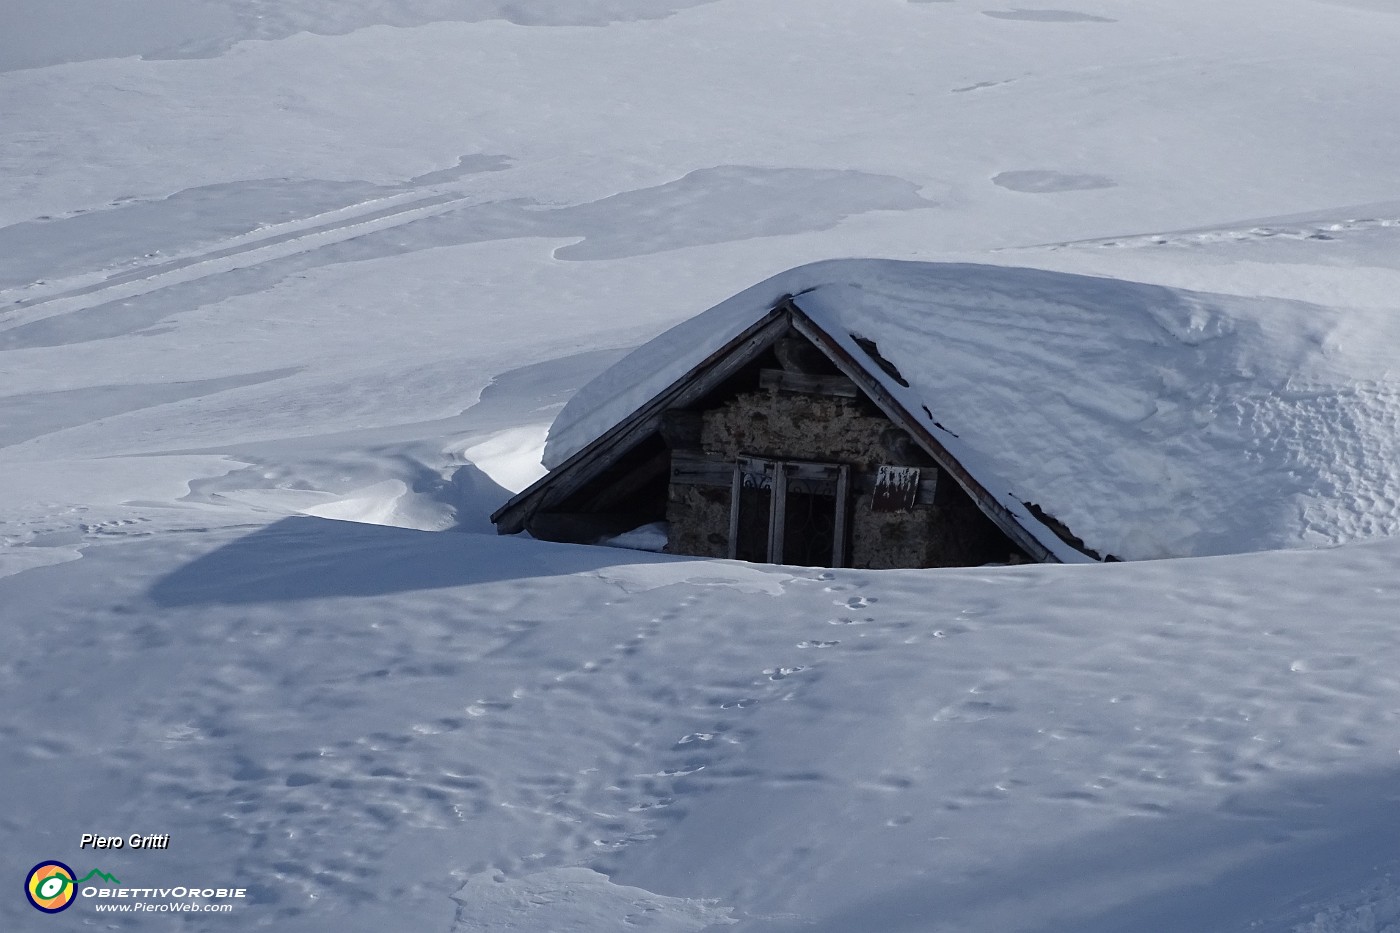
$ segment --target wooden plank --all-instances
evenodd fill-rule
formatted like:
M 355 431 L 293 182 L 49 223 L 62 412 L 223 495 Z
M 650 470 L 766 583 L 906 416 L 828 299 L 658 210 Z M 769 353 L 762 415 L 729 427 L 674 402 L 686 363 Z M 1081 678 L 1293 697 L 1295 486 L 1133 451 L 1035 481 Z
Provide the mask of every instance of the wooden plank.
M 742 482 L 742 469 L 737 460 L 732 466 L 731 505 L 727 556 L 731 559 L 737 559 L 738 555 Z
M 839 469 L 836 492 L 832 563 L 834 567 L 844 567 L 848 564 L 847 550 L 849 499 L 851 468 L 843 464 Z
M 537 539 L 565 543 L 592 543 L 637 527 L 640 523 L 636 515 L 597 512 L 587 513 L 555 513 L 536 513 L 528 518 L 526 526 L 530 533 Z
M 712 455 L 707 455 L 700 451 L 672 450 L 671 455 L 670 479 L 673 484 L 684 485 L 727 486 L 731 485 L 735 464 L 734 460 Z
M 787 479 L 787 464 L 781 462 L 773 463 L 774 470 L 770 514 L 768 549 L 768 563 L 781 563 L 783 559 L 786 517 Z
M 739 468 L 743 473 L 760 475 L 768 478 L 770 483 L 776 475 L 778 463 L 774 460 L 746 455 L 742 455 L 736 459 Z
M 839 474 L 840 465 L 828 463 L 760 458 L 745 455 L 739 458 L 740 466 L 748 472 L 759 473 L 776 478 L 780 467 L 784 474 L 789 479 L 817 482 L 835 482 Z
M 765 389 L 807 394 L 814 394 L 855 398 L 859 396 L 859 391 L 854 383 L 845 375 L 815 375 L 763 368 L 760 372 L 760 387 Z
M 671 451 L 671 483 L 678 485 L 692 485 L 729 488 L 732 484 L 736 461 L 698 451 Z M 869 471 L 858 471 L 848 466 L 798 463 L 798 478 L 828 480 L 834 480 L 836 471 L 847 470 L 848 495 L 874 493 L 876 474 Z M 934 504 L 938 479 L 937 468 L 927 468 L 922 471 L 915 501 L 916 505 L 926 506 Z M 816 468 L 816 473 L 808 473 L 808 467 Z
M 794 461 L 784 461 L 787 478 L 803 481 L 833 483 L 839 478 L 841 467 L 835 464 Z

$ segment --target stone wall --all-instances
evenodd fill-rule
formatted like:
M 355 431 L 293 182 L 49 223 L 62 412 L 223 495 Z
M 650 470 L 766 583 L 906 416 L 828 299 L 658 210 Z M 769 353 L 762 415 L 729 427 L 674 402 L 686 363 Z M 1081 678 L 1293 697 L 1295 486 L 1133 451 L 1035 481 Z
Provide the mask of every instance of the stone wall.
M 671 553 L 705 557 L 727 557 L 730 516 L 731 490 L 727 487 L 671 484 L 668 497 L 667 519 L 670 525 L 669 538 L 666 550 Z
M 730 460 L 745 455 L 782 460 L 799 460 L 850 465 L 855 473 L 873 474 L 879 465 L 895 463 L 880 438 L 892 423 L 866 400 L 811 394 L 759 391 L 740 394 L 720 407 L 704 412 L 701 442 L 704 453 Z M 873 569 L 904 567 L 962 566 L 1008 560 L 1014 548 L 956 484 L 935 466 L 921 465 L 925 481 L 939 473 L 934 504 L 916 506 L 909 512 L 872 512 L 870 493 L 852 495 L 850 567 Z M 667 517 L 671 527 L 669 552 L 716 557 L 727 556 L 731 492 L 721 486 L 671 485 Z
M 932 507 L 917 505 L 909 512 L 874 512 L 871 508 L 872 494 L 860 494 L 855 497 L 852 518 L 851 565 L 858 568 L 873 569 L 929 566 L 929 555 L 934 517 Z
M 704 413 L 701 441 L 703 451 L 732 459 L 742 454 L 775 459 L 806 460 L 849 464 L 858 469 L 869 470 L 889 459 L 879 443 L 881 434 L 891 423 L 862 400 L 831 396 L 760 391 L 740 395 L 723 406 Z

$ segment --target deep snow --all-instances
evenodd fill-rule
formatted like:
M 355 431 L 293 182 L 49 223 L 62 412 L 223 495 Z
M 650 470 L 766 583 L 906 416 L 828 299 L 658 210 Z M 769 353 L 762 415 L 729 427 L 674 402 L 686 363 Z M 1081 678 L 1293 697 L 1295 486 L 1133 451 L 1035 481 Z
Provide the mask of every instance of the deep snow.
M 793 0 L 475 4 L 95 0 L 91 4 L 14 2 L 0 12 L 0 806 L 5 848 L 0 928 L 367 930 L 821 930 L 1358 933 L 1396 926 L 1396 541 L 1115 565 L 883 573 L 752 566 L 494 537 L 485 515 L 535 476 L 547 428 L 578 389 L 639 345 L 781 271 L 840 256 L 1026 267 L 1208 295 L 1211 310 L 1257 308 L 1271 387 L 1314 379 L 1324 399 L 1367 400 L 1358 431 L 1301 395 L 1257 398 L 1295 413 L 1246 466 L 1312 488 L 1357 462 L 1374 472 L 1338 480 L 1377 497 L 1331 497 L 1375 525 L 1324 514 L 1320 542 L 1388 533 L 1393 404 L 1394 323 L 1400 286 L 1398 15 L 1380 0 L 1079 0 L 1063 9 L 957 2 Z M 89 901 L 43 918 L 17 892 L 29 866 L 50 857 L 141 885 L 231 882 L 250 891 L 233 916 L 98 914 Z M 171 833 L 167 852 L 78 850 L 82 833 Z M 1242 521 L 1200 551 L 1298 543 Z M 1189 490 L 1175 499 L 1187 539 L 1208 522 Z
M 1287 547 L 1328 545 L 1400 531 L 1400 385 L 1392 377 L 1400 316 L 1382 309 L 1340 309 L 1276 299 L 1247 299 L 1060 273 L 990 266 L 849 260 L 814 264 L 780 274 L 671 329 L 620 361 L 575 394 L 551 427 L 543 463 L 556 467 L 735 338 L 787 295 L 855 359 L 867 358 L 855 338 L 875 339 L 905 385 L 870 364 L 869 370 L 905 409 L 936 434 L 993 496 L 1013 509 L 1034 500 L 1098 552 L 1128 559 L 1198 556 Z M 1061 544 L 1046 530 L 1042 542 L 1053 549 Z

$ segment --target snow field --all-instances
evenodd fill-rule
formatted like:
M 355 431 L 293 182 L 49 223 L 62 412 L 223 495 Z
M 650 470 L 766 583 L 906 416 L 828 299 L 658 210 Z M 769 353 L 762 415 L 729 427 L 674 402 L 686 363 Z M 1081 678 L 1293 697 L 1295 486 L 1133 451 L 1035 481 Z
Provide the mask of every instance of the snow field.
M 170 851 L 114 854 L 99 866 L 134 884 L 196 878 L 250 888 L 238 929 L 812 931 L 1388 933 L 1395 925 L 1395 544 L 1102 567 L 880 573 L 749 566 L 494 538 L 485 516 L 538 469 L 540 433 L 582 386 L 639 344 L 771 275 L 820 259 L 864 256 L 1022 266 L 1321 309 L 1273 334 L 1330 377 L 1331 396 L 1309 396 L 1301 380 L 1217 418 L 1263 417 L 1298 445 L 1260 449 L 1261 465 L 1370 488 L 1353 526 L 1317 516 L 1317 541 L 1380 535 L 1393 519 L 1394 342 L 1374 336 L 1396 310 L 1396 14 L 1382 0 L 1080 1 L 1052 11 L 992 3 L 802 0 L 318 3 L 12 0 L 0 36 L 0 773 L 7 878 L 48 857 L 71 858 L 80 833 L 170 832 Z M 114 929 L 228 929 L 228 918 L 108 915 Z M 0 929 L 29 930 L 36 916 L 18 897 L 0 898 Z M 1124 418 L 1133 406 L 1063 386 L 1066 396 Z
M 235 874 L 255 891 L 256 922 L 316 931 L 346 922 L 388 924 L 403 911 L 447 929 L 452 887 L 500 876 L 519 886 L 564 884 L 557 870 L 580 864 L 688 910 L 724 910 L 744 928 L 849 928 L 855 914 L 884 928 L 984 930 L 1108 929 L 1174 891 L 1183 916 L 1219 930 L 1364 888 L 1389 866 L 1389 812 L 1400 679 L 1392 654 L 1394 548 L 1388 543 L 1329 551 L 1102 567 L 1032 567 L 929 573 L 777 569 L 342 523 L 293 517 L 251 534 L 172 535 L 93 550 L 75 564 L 29 571 L 0 581 L 10 613 L 49 621 L 41 643 L 10 629 L 0 676 L 15 712 L 5 729 L 16 796 L 43 796 L 54 827 L 102 821 L 101 786 L 120 786 L 127 820 L 160 819 L 186 847 L 181 864 Z M 614 894 L 589 874 L 569 878 L 583 918 Z M 7 820 L 24 851 L 63 844 L 61 830 Z M 1255 898 L 1231 898 L 1237 876 L 1277 862 L 1307 868 L 1263 874 Z M 43 709 L 121 710 L 47 729 Z M 69 674 L 45 689 L 21 691 L 41 663 Z M 147 855 L 117 854 L 109 871 L 156 872 Z M 1349 846 L 1361 850 L 1323 871 L 1314 855 Z M 457 907 L 458 929 L 499 916 Z

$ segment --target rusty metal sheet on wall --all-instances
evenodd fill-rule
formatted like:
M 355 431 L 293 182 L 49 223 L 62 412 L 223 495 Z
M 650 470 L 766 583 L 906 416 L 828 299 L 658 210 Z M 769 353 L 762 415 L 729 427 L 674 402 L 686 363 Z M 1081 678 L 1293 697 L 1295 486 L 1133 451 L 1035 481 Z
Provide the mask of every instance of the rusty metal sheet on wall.
M 913 508 L 919 491 L 920 469 L 916 467 L 908 467 L 881 465 L 878 469 L 872 500 L 872 511 L 879 512 L 909 511 Z

